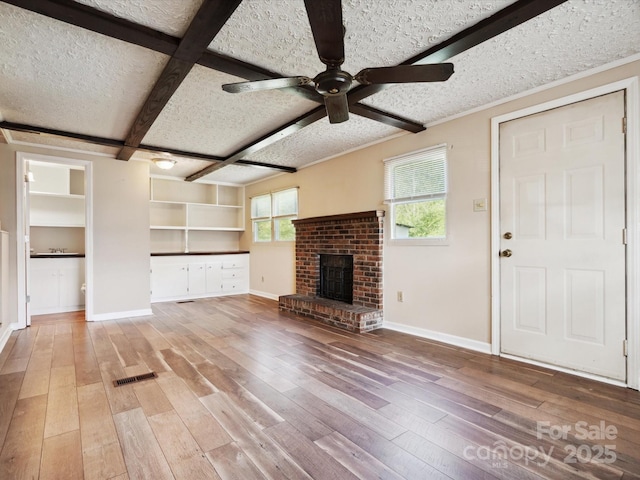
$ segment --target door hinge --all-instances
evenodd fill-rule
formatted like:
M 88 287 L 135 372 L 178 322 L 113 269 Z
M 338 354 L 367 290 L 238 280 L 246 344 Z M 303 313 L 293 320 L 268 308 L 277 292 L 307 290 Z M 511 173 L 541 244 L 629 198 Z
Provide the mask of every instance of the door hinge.
M 622 133 L 625 134 L 627 133 L 627 118 L 626 116 L 622 118 Z
M 26 303 L 30 303 L 30 295 L 27 295 L 26 298 Z
M 624 228 L 622 230 L 622 239 L 623 245 L 627 245 L 627 230 L 628 229 Z
M 628 356 L 628 340 L 626 339 L 624 340 L 623 341 L 623 354 L 625 357 Z

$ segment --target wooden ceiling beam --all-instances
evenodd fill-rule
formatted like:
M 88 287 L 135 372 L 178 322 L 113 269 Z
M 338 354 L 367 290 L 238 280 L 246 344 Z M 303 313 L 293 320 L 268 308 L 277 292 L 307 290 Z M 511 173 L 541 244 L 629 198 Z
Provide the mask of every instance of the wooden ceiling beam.
M 450 59 L 455 56 L 497 36 L 567 1 L 568 0 L 519 0 L 476 24 L 460 32 L 449 39 L 424 51 L 404 61 L 399 65 L 408 65 L 440 63 Z M 350 106 L 364 99 L 389 87 L 389 85 L 361 85 L 348 92 L 348 99 Z
M 54 129 L 6 121 L 0 121 L 0 129 L 4 129 L 12 131 L 16 131 L 35 134 L 42 134 L 46 135 L 57 136 L 92 144 L 111 147 L 122 147 L 125 143 L 121 140 L 111 139 L 107 138 L 76 133 Z
M 77 140 L 87 143 L 108 147 L 121 148 L 124 146 L 124 142 L 120 140 L 88 135 L 36 126 L 11 122 L 0 121 L 0 137 L 4 138 L 1 131 L 3 130 L 24 132 L 34 134 L 41 134 Z M 222 162 L 226 158 L 201 153 L 175 149 L 164 147 L 141 144 L 137 150 L 159 153 L 169 153 L 178 156 L 203 160 L 210 162 Z M 296 171 L 297 168 L 242 159 L 235 163 L 242 165 L 273 169 L 290 173 Z
M 71 0 L 2 0 L 6 3 L 82 28 L 130 43 L 135 44 L 168 55 L 172 55 L 180 44 L 180 39 L 128 20 L 117 17 L 92 7 L 81 4 Z
M 79 27 L 168 55 L 174 56 L 181 39 L 101 11 L 97 9 L 69 0 L 8 0 L 6 3 Z M 205 49 L 196 61 L 199 65 L 248 80 L 259 80 L 282 77 L 282 74 L 221 54 Z M 364 116 L 391 126 L 413 132 L 415 131 L 415 122 L 396 115 L 392 115 L 369 106 L 354 108 L 352 112 L 357 115 L 360 110 L 368 113 Z M 281 91 L 296 95 L 318 103 L 324 104 L 324 97 L 309 86 L 282 89 Z M 135 152 L 135 148 L 127 148 L 124 156 L 130 156 Z
M 435 63 L 443 61 L 474 47 L 559 5 L 568 0 L 519 0 L 513 4 L 455 35 L 450 39 L 423 52 L 407 60 L 399 65 L 419 63 Z M 374 115 L 374 108 L 355 103 L 384 89 L 385 85 L 361 85 L 349 91 L 348 96 L 351 111 L 355 106 L 364 107 L 360 112 L 363 116 Z M 260 140 L 268 145 L 296 131 L 287 128 L 287 124 L 275 129 Z M 236 161 L 237 156 L 232 156 L 219 164 L 210 166 L 186 178 L 187 181 L 192 181 Z M 308 125 L 324 117 L 315 109 L 295 119 L 303 125 Z
M 184 38 L 182 40 L 69 0 L 10 0 L 5 2 L 81 27 L 170 55 L 175 55 Z M 527 21 L 565 2 L 567 0 L 519 0 L 513 4 L 457 34 L 451 38 L 407 60 L 401 64 L 436 63 L 444 61 Z M 161 77 L 142 110 L 120 154 L 120 158 L 130 158 L 155 119 L 186 74 L 184 66 L 175 61 L 176 65 L 167 65 L 168 72 Z M 257 141 L 251 143 L 220 163 L 206 168 L 188 178 L 193 180 L 224 166 L 241 161 L 243 156 L 257 151 L 259 145 L 266 146 L 326 116 L 324 109 L 317 108 L 276 129 Z M 206 50 L 209 41 L 200 51 L 199 59 L 187 59 L 201 65 L 250 80 L 279 77 L 279 74 L 248 63 Z M 358 86 L 349 92 L 350 112 L 410 131 L 420 131 L 424 129 L 422 125 L 357 102 L 384 89 L 385 85 Z M 314 101 L 322 101 L 322 96 L 309 86 L 285 89 Z M 198 50 L 190 40 L 184 51 L 194 56 Z M 235 0 L 231 6 L 230 16 L 240 0 Z M 220 24 L 221 29 L 228 16 Z
M 118 155 L 119 159 L 128 160 L 131 156 L 186 76 L 203 53 L 233 13 L 242 0 L 204 0 L 204 1 L 188 28 L 185 34 L 153 88 L 133 124 L 125 140 L 125 146 Z
M 245 157 L 250 155 L 303 128 L 326 116 L 326 111 L 324 106 L 318 106 L 313 110 L 281 126 L 277 129 L 252 142 L 236 152 L 220 163 L 211 165 L 185 178 L 186 181 L 194 181 L 221 168 L 240 161 Z

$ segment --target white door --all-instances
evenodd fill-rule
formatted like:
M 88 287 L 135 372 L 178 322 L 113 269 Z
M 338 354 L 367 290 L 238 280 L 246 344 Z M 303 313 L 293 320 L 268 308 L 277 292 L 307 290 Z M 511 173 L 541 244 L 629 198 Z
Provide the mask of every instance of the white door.
M 626 381 L 626 360 L 622 345 L 626 337 L 625 250 L 623 231 L 625 227 L 625 140 L 622 128 L 624 113 L 624 92 L 617 92 L 500 124 L 500 208 L 501 248 L 500 272 L 501 292 L 501 352 L 618 380 Z

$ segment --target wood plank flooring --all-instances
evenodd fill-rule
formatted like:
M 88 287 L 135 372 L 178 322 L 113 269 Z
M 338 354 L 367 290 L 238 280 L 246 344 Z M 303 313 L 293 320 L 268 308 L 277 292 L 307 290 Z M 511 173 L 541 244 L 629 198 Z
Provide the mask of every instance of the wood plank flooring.
M 417 338 L 384 329 L 365 334 L 353 334 L 278 311 L 277 302 L 248 295 L 153 305 L 153 316 L 95 323 L 82 321 L 82 314 L 35 318 L 30 328 L 14 332 L 0 356 L 0 479 L 318 479 L 640 479 L 640 393 Z M 114 388 L 112 380 L 155 371 L 159 377 Z

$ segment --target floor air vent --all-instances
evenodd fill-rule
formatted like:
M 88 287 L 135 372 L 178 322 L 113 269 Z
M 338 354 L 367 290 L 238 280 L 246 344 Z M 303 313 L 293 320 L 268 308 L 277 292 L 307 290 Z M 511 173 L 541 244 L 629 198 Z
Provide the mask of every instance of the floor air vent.
M 179 301 L 175 302 L 178 304 L 189 303 L 194 303 L 194 300 L 186 300 L 184 301 Z
M 157 373 L 153 372 L 143 374 L 134 376 L 115 380 L 113 382 L 114 386 L 116 387 L 129 384 L 134 383 L 153 378 L 157 378 Z

